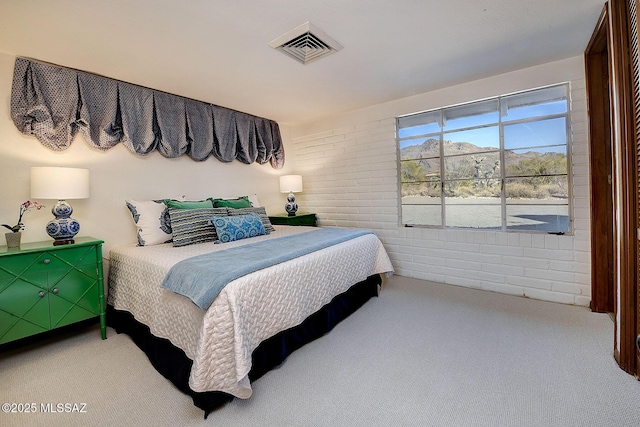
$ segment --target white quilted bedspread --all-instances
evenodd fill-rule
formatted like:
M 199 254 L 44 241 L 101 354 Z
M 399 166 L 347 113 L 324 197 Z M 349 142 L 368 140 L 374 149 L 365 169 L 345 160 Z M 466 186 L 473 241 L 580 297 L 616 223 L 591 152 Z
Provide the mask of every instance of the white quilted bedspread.
M 249 398 L 252 392 L 248 377 L 251 366 L 251 353 L 261 342 L 281 331 L 300 324 L 304 319 L 331 301 L 333 297 L 345 291 L 352 285 L 365 279 L 372 274 L 393 272 L 393 268 L 386 252 L 378 238 L 372 233 L 247 275 L 233 281 L 224 288 L 205 313 L 187 298 L 160 288 L 160 283 L 173 264 L 183 259 L 209 252 L 258 241 L 318 229 L 311 227 L 275 226 L 277 232 L 255 238 L 223 244 L 206 243 L 180 247 L 164 244 L 155 246 L 139 247 L 134 243 L 114 248 L 110 252 L 109 291 L 108 302 L 117 309 L 131 312 L 138 321 L 147 325 L 155 336 L 168 339 L 194 361 L 188 383 L 193 391 L 222 391 L 240 398 Z

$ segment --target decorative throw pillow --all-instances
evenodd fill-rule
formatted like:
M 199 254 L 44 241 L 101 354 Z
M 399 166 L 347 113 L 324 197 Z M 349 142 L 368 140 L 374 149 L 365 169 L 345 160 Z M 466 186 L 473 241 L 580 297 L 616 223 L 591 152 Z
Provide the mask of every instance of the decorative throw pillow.
M 198 243 L 211 242 L 217 239 L 216 231 L 210 220 L 213 215 L 227 215 L 227 208 L 211 208 L 181 209 L 169 208 L 169 213 L 171 220 L 173 235 L 173 246 L 178 247 Z
M 137 234 L 138 246 L 155 245 L 170 242 L 172 238 L 172 229 L 167 206 L 160 200 L 145 200 L 141 201 L 135 200 L 125 200 L 126 206 L 130 210 L 133 221 L 137 228 Z
M 250 214 L 233 216 L 215 216 L 211 217 L 218 239 L 215 243 L 225 243 L 266 234 L 264 227 L 258 215 L 251 213 Z
M 254 213 L 258 215 L 262 223 L 267 234 L 268 234 L 276 230 L 271 223 L 264 207 L 250 207 L 252 208 L 229 209 L 229 216 L 245 215 L 250 213 Z
M 207 199 L 212 201 L 214 207 L 218 208 L 219 207 L 226 207 L 234 209 L 247 208 L 251 207 L 251 203 L 249 200 L 248 196 L 244 196 L 234 199 L 229 199 L 213 198 Z
M 213 205 L 210 199 L 198 201 L 183 201 L 172 199 L 165 199 L 164 203 L 167 207 L 177 209 L 185 209 L 208 208 L 212 208 Z
M 249 202 L 250 200 L 251 207 L 260 207 L 262 206 L 259 201 L 257 194 L 253 194 L 248 196 Z

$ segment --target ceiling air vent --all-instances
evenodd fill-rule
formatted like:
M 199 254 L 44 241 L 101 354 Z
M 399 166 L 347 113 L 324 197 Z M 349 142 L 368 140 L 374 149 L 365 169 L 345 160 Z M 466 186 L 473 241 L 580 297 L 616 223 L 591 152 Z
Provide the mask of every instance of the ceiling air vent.
M 272 41 L 269 45 L 274 48 L 277 49 L 304 64 L 314 61 L 342 49 L 341 45 L 316 26 L 308 22 L 306 22 Z

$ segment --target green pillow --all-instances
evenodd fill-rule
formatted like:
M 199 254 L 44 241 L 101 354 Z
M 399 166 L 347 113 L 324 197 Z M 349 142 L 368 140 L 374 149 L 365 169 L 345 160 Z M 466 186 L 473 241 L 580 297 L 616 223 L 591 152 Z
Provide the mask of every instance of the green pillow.
M 251 203 L 248 198 L 248 196 L 244 196 L 234 199 L 223 199 L 217 198 L 213 199 L 213 198 L 207 199 L 212 202 L 215 208 L 221 207 L 225 207 L 234 209 L 238 209 L 251 207 Z
M 181 201 L 170 199 L 165 199 L 164 202 L 167 207 L 177 209 L 190 209 L 209 208 L 213 207 L 211 200 L 207 199 L 208 200 L 194 201 Z

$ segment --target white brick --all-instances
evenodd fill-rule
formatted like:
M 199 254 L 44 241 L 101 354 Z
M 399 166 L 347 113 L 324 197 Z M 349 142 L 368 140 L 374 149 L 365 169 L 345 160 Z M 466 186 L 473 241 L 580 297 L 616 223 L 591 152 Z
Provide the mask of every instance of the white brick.
M 403 242 L 400 246 L 400 253 L 409 254 L 413 255 L 414 254 L 419 253 L 423 250 L 422 248 L 418 248 L 407 246 Z M 427 253 L 428 252 L 423 253 L 426 255 Z
M 398 265 L 400 268 L 408 263 L 412 263 L 412 255 L 410 254 L 405 254 L 397 253 L 395 254 L 394 255 L 394 264 Z
M 430 239 L 413 239 L 410 244 L 414 247 L 428 248 L 437 249 L 443 249 L 444 247 L 444 242 L 442 241 Z
M 584 198 L 574 198 L 574 208 L 577 209 L 583 208 L 586 209 L 590 209 L 590 202 L 588 199 Z
M 574 303 L 577 305 L 581 306 L 590 307 L 591 301 L 591 297 L 583 296 L 576 296 L 574 299 Z
M 319 133 L 303 136 L 297 137 L 293 139 L 294 143 L 298 141 L 305 141 L 322 138 L 329 136 L 333 134 L 333 130 L 327 130 L 329 131 L 324 131 Z
M 373 121 L 375 122 L 371 122 L 356 124 L 355 126 L 355 130 L 359 131 L 360 130 L 368 130 L 379 127 L 379 125 L 380 125 L 378 121 Z
M 508 242 L 509 246 L 521 246 L 521 243 L 520 234 L 516 233 L 509 233 L 508 238 L 509 236 L 509 238 Z
M 527 257 L 549 259 L 565 260 L 569 261 L 574 259 L 574 253 L 570 251 L 552 250 L 541 249 L 533 248 L 524 248 L 523 251 L 524 256 Z
M 532 235 L 530 234 L 522 234 L 520 238 L 520 243 L 522 247 L 531 247 L 532 245 Z
M 579 284 L 587 286 L 591 286 L 591 276 L 590 272 L 588 273 L 575 273 L 575 282 Z
M 454 278 L 449 278 L 449 281 L 445 282 L 452 285 L 475 289 L 483 289 L 482 282 L 477 280 L 465 278 L 456 277 Z
M 490 245 L 482 245 L 481 250 L 482 253 L 492 254 L 507 255 L 518 256 L 522 256 L 524 249 L 520 247 L 521 248 L 510 247 L 506 246 Z
M 551 290 L 564 293 L 578 295 L 588 295 L 589 293 L 585 286 L 575 284 L 571 283 L 561 282 L 553 282 L 552 285 Z
M 438 231 L 440 230 L 433 228 L 421 228 L 421 239 L 424 240 L 437 240 L 438 238 Z
M 449 242 L 445 242 L 445 248 L 449 250 L 464 252 L 479 252 L 480 250 L 480 245 L 476 244 L 467 243 Z
M 559 245 L 558 236 L 554 235 L 546 235 L 545 238 L 545 246 L 543 246 L 547 249 L 558 249 Z
M 573 238 L 569 236 L 559 236 L 558 243 L 558 248 L 562 250 L 565 250 L 570 251 L 574 249 L 573 242 Z
M 576 262 L 582 263 L 586 263 L 590 264 L 591 260 L 591 254 L 590 252 L 580 251 L 575 251 L 574 254 L 574 258 Z
M 574 271 L 578 274 L 583 274 L 589 276 L 590 276 L 591 272 L 591 266 L 590 264 L 580 263 L 576 262 L 574 265 Z M 578 276 L 576 276 L 576 280 L 578 280 Z
M 482 271 L 491 273 L 502 274 L 506 276 L 524 276 L 526 270 L 522 267 L 506 265 L 488 264 L 482 264 Z
M 487 245 L 493 245 L 497 244 L 497 233 L 493 232 L 487 232 L 485 236 L 485 240 Z
M 348 134 L 356 131 L 356 126 L 354 125 L 350 125 L 335 129 L 331 132 L 334 134 Z
M 524 296 L 524 291 L 523 287 L 504 284 L 489 283 L 484 286 L 483 285 L 483 289 L 515 296 Z
M 566 304 L 574 304 L 574 296 L 572 295 L 549 291 L 537 289 L 524 289 L 524 295 L 531 298 L 561 303 Z
M 422 277 L 421 278 L 425 280 L 441 283 L 445 283 L 445 277 L 444 275 L 436 274 L 432 272 L 430 272 L 428 276 Z
M 482 271 L 471 271 L 466 273 L 467 277 L 472 278 L 479 279 L 477 280 L 495 283 L 505 283 L 505 275 Z
M 553 284 L 549 281 L 524 277 L 506 277 L 506 284 L 517 286 L 520 286 L 524 288 L 543 289 L 550 290 Z
M 502 263 L 506 265 L 534 268 L 541 269 L 545 269 L 549 268 L 550 261 L 545 259 L 535 259 L 522 257 L 502 256 Z
M 431 268 L 433 269 L 432 270 L 443 274 L 448 277 L 465 277 L 466 272 L 465 271 L 458 268 L 452 268 L 440 266 L 435 266 Z
M 431 272 L 431 268 L 429 265 L 417 263 L 413 262 L 411 269 L 414 273 L 414 274 L 419 273 L 429 273 Z
M 545 235 L 539 234 L 533 234 L 532 237 L 532 243 L 531 247 L 536 248 L 545 248 Z
M 453 259 L 462 260 L 465 254 L 459 251 L 442 249 L 429 249 L 429 257 L 434 260 L 438 260 L 441 264 L 441 259 Z
M 496 240 L 497 245 L 504 246 L 508 246 L 509 244 L 509 234 L 507 233 L 497 233 Z
M 577 263 L 570 261 L 561 261 L 551 260 L 549 261 L 548 262 L 548 267 L 550 270 L 568 272 L 575 272 Z
M 533 278 L 541 279 L 550 281 L 554 281 L 575 282 L 575 273 L 547 270 L 542 270 L 530 268 L 525 268 L 524 274 L 526 277 Z
M 483 253 L 465 253 L 462 258 L 465 262 L 467 261 L 484 263 L 499 264 L 502 262 L 502 256 L 498 255 L 489 254 Z
M 486 233 L 484 232 L 476 232 L 474 233 L 473 234 L 474 238 L 474 242 L 479 244 L 481 245 L 486 243 Z
M 464 263 L 464 270 L 467 271 L 469 270 L 474 271 L 480 271 L 484 270 L 482 263 L 476 262 L 472 262 L 465 260 Z M 460 260 L 454 259 L 447 259 L 445 262 L 445 266 L 460 269 Z

